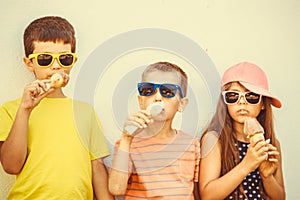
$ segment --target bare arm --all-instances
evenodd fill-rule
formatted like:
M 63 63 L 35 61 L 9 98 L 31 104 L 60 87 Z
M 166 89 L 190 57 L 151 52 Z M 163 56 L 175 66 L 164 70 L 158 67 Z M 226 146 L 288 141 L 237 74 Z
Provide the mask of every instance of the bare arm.
M 249 147 L 247 154 L 242 161 L 226 174 L 221 177 L 221 147 L 219 143 L 216 135 L 212 134 L 207 134 L 202 141 L 202 146 L 208 143 L 213 144 L 213 146 L 209 145 L 204 148 L 209 148 L 209 152 L 206 152 L 206 156 L 201 158 L 200 165 L 200 173 L 199 184 L 201 199 L 223 199 L 227 197 L 243 180 L 249 173 L 258 167 L 261 162 L 266 158 L 263 155 L 265 142 L 256 143 Z M 216 188 L 222 188 L 217 190 Z
M 281 200 L 285 199 L 285 191 L 283 175 L 282 168 L 282 163 L 281 150 L 279 141 L 276 141 L 276 144 L 277 148 L 274 147 L 270 149 L 269 153 L 269 157 L 270 159 L 274 158 L 278 161 L 274 162 L 266 161 L 260 165 L 260 172 L 262 179 L 264 188 L 269 197 L 273 200 Z M 264 165 L 265 164 L 267 168 L 263 171 L 265 172 L 269 172 L 267 174 L 262 172 L 261 169 Z
M 101 159 L 97 159 L 92 161 L 92 178 L 94 193 L 96 200 L 102 200 L 100 199 L 108 200 L 112 200 L 114 199 L 112 195 L 110 193 L 108 189 L 108 183 L 107 185 L 108 180 L 108 176 L 105 165 Z
M 1 149 L 1 161 L 3 168 L 7 173 L 12 174 L 18 174 L 21 170 L 25 162 L 27 155 L 27 137 L 28 125 L 28 121 L 30 114 L 31 113 L 21 108 L 19 108 L 15 120 L 8 137 L 3 143 Z
M 53 91 L 51 89 L 41 94 L 40 92 L 42 88 L 42 90 L 46 91 L 45 84 L 41 81 L 37 80 L 29 84 L 25 87 L 22 99 L 13 124 L 8 136 L 1 146 L 0 153 L 0 159 L 3 167 L 6 172 L 10 174 L 18 174 L 21 170 L 26 160 L 27 154 L 27 144 L 28 126 L 28 122 L 30 115 L 32 111 L 39 103 L 43 98 Z
M 129 168 L 128 170 L 129 162 L 129 151 L 132 138 L 131 136 L 126 136 L 124 133 L 121 138 L 119 147 L 115 153 L 113 157 L 112 165 L 110 169 L 109 178 L 109 190 L 112 194 L 117 196 L 125 194 L 127 187 L 128 180 L 129 176 Z
M 141 129 L 146 127 L 149 125 L 151 116 L 145 110 L 141 110 L 135 113 L 128 117 L 124 124 L 124 129 L 121 137 L 119 146 L 115 152 L 113 159 L 112 164 L 109 175 L 109 189 L 112 194 L 117 196 L 119 195 L 123 195 L 126 193 L 127 185 L 129 177 L 130 172 L 129 171 L 129 156 L 130 146 L 133 138 L 138 132 L 133 133 L 133 135 L 129 135 L 125 130 L 125 126 L 135 126 Z

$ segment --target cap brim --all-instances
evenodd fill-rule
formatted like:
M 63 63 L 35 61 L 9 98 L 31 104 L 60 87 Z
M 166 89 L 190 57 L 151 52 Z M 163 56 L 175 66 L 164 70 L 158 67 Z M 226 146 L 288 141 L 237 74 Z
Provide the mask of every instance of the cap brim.
M 269 91 L 266 90 L 246 82 L 240 81 L 239 81 L 244 87 L 250 91 L 251 91 L 255 93 L 260 94 L 267 97 L 271 98 L 272 100 L 271 104 L 275 107 L 280 108 L 282 105 L 281 101 L 276 97 L 272 95 Z

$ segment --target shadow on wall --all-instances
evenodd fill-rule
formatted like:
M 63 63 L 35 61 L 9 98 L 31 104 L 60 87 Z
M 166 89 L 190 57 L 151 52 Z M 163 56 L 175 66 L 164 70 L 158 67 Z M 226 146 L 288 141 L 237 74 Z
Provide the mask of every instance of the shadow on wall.
M 4 171 L 1 165 L 0 166 L 0 200 L 2 200 L 6 199 L 7 195 L 15 180 L 15 176 L 11 175 L 9 175 L 6 173 Z

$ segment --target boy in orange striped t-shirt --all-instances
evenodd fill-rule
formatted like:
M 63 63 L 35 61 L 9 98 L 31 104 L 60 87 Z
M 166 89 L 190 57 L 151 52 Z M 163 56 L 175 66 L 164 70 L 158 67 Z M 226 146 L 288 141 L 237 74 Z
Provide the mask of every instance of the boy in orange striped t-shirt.
M 200 153 L 199 143 L 196 138 L 179 130 L 172 129 L 172 124 L 175 114 L 183 111 L 188 102 L 186 95 L 187 87 L 187 76 L 185 72 L 175 64 L 164 62 L 160 62 L 149 65 L 142 74 L 142 82 L 138 84 L 139 100 L 140 111 L 132 114 L 128 117 L 124 125 L 123 133 L 120 140 L 116 143 L 112 166 L 110 170 L 109 183 L 110 192 L 114 195 L 125 195 L 125 199 L 174 199 L 178 200 L 183 199 L 194 199 L 194 182 L 198 182 L 198 177 Z

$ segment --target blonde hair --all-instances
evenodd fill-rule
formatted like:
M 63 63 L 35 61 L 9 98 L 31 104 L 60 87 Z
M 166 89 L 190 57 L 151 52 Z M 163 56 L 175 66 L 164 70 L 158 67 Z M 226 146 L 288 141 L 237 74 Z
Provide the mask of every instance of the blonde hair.
M 183 91 L 185 97 L 187 93 L 187 84 L 188 78 L 186 73 L 178 66 L 172 63 L 166 62 L 158 62 L 156 63 L 150 64 L 144 71 L 142 75 L 142 80 L 144 80 L 148 73 L 151 72 L 155 71 L 170 72 L 175 72 L 179 75 L 180 79 L 180 86 Z

